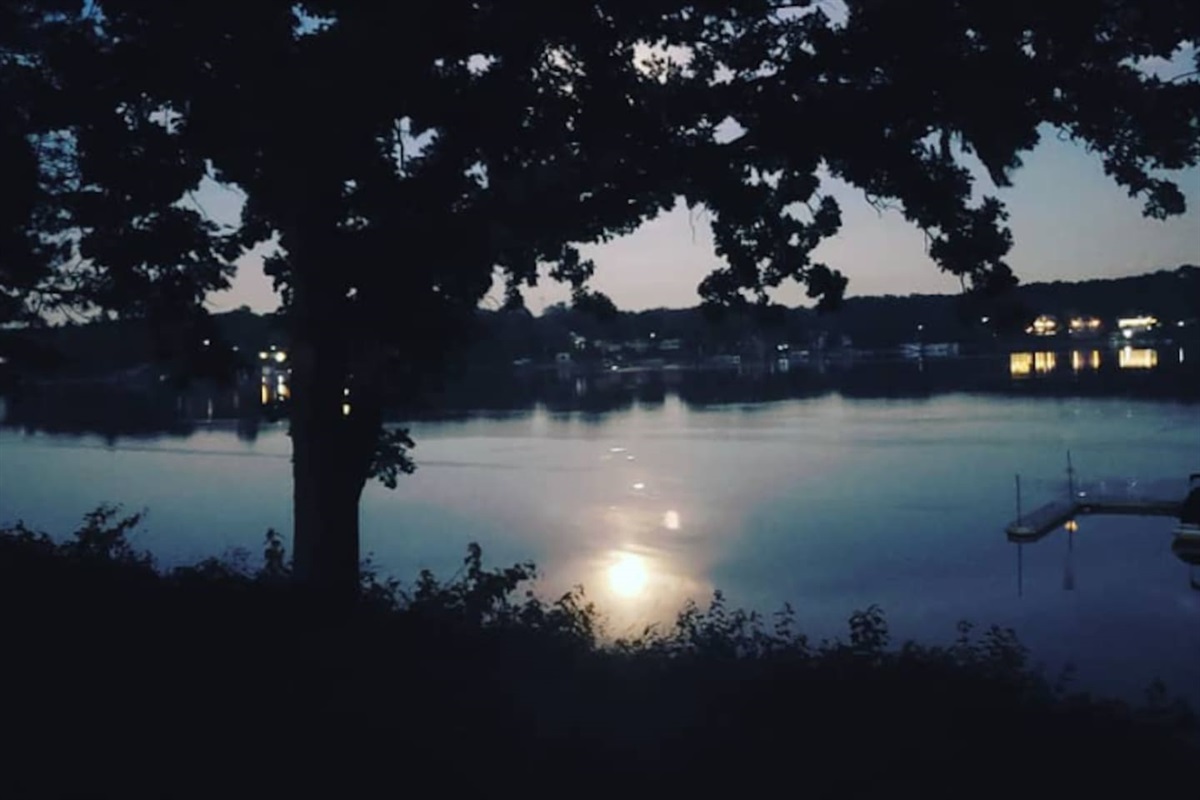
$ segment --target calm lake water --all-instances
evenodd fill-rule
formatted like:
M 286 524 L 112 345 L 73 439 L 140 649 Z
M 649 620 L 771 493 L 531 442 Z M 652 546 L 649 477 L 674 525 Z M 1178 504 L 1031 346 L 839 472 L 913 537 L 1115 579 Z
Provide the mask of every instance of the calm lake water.
M 735 604 L 771 611 L 789 602 L 812 637 L 842 635 L 850 612 L 876 603 L 886 611 L 896 637 L 946 643 L 959 619 L 1012 627 L 1051 671 L 1071 660 L 1086 687 L 1136 698 L 1153 677 L 1200 702 L 1200 592 L 1189 586 L 1189 567 L 1171 554 L 1172 518 L 1082 517 L 1073 536 L 1062 530 L 1019 548 L 1005 539 L 1004 526 L 1015 516 L 1013 475 L 1022 474 L 1025 508 L 1065 494 L 1067 449 L 1082 480 L 1108 478 L 1116 485 L 1165 481 L 1182 496 L 1186 473 L 1200 470 L 1200 409 L 1198 405 L 1122 398 L 1011 397 L 953 392 L 919 399 L 851 399 L 839 394 L 753 404 L 690 404 L 668 390 L 661 398 L 603 413 L 520 411 L 413 425 L 419 470 L 393 491 L 371 484 L 362 506 L 364 545 L 382 571 L 408 580 L 425 566 L 446 577 L 457 571 L 468 542 L 479 541 L 493 566 L 531 558 L 544 574 L 540 589 L 548 595 L 580 583 L 608 617 L 613 632 L 671 617 L 687 597 L 704 602 L 717 587 Z M 150 511 L 137 541 L 169 566 L 240 547 L 259 553 L 266 528 L 290 529 L 289 441 L 283 423 L 264 426 L 251 441 L 239 436 L 235 422 L 201 424 L 185 436 L 107 439 L 0 429 L 0 522 L 20 519 L 51 532 L 67 532 L 84 512 L 107 500 Z

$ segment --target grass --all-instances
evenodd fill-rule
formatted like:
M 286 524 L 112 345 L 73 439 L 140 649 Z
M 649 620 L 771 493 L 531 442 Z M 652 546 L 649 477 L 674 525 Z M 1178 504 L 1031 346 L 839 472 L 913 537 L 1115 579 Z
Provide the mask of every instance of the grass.
M 916 790 L 927 796 L 1043 796 L 1101 789 L 1152 796 L 1189 791 L 1200 763 L 1193 716 L 1156 688 L 1141 708 L 1070 693 L 1028 668 L 1025 652 L 1011 631 L 960 626 L 957 640 L 943 648 L 890 643 L 884 614 L 874 607 L 852 615 L 845 639 L 817 645 L 795 630 L 788 609 L 768 619 L 727 607 L 719 594 L 707 608 L 686 607 L 673 627 L 615 643 L 602 637 L 596 612 L 576 592 L 549 603 L 526 593 L 532 565 L 488 570 L 477 547 L 470 548 L 461 575 L 446 583 L 425 572 L 409 587 L 364 572 L 362 600 L 352 612 L 331 613 L 291 584 L 279 537 L 269 533 L 262 568 L 217 559 L 163 574 L 125 538 L 138 520 L 104 507 L 88 515 L 79 531 L 61 542 L 18 525 L 0 532 L 0 589 L 4 741 L 0 797 L 76 797 L 381 796 L 462 794 L 622 796 L 670 792 L 855 797 Z

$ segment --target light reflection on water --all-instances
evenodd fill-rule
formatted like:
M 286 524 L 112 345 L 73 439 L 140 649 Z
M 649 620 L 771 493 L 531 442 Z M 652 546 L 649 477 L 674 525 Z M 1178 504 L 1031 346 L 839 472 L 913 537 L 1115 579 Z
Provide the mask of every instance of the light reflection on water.
M 1147 348 L 1135 348 L 1127 346 L 1119 350 L 1119 365 L 1121 369 L 1152 369 L 1158 365 L 1158 350 Z
M 953 394 L 924 399 L 851 400 L 836 396 L 768 403 L 693 407 L 668 393 L 661 403 L 601 415 L 537 411 L 412 425 L 419 469 L 393 492 L 370 484 L 363 498 L 364 549 L 381 569 L 409 579 L 425 566 L 446 577 L 456 572 L 468 542 L 481 542 L 487 563 L 498 566 L 532 558 L 544 576 L 538 589 L 550 598 L 581 584 L 618 635 L 670 620 L 687 598 L 704 602 L 717 587 L 734 603 L 769 612 L 789 601 L 797 610 L 800 627 L 814 637 L 843 634 L 848 613 L 876 602 L 886 610 L 896 636 L 948 642 L 959 619 L 1013 626 L 1042 662 L 1076 661 L 1083 676 L 1136 692 L 1157 674 L 1173 687 L 1200 686 L 1200 593 L 1188 586 L 1187 566 L 1170 553 L 1171 520 L 1091 516 L 1075 531 L 1014 550 L 1002 530 L 1013 515 L 1013 473 L 1021 473 L 1028 508 L 1060 495 L 1067 448 L 1083 477 L 1175 478 L 1200 469 L 1200 407 L 1189 405 L 1110 399 L 997 397 Z M 236 545 L 258 553 L 266 528 L 290 529 L 289 442 L 283 425 L 265 426 L 253 441 L 239 440 L 235 426 L 213 423 L 186 437 L 138 440 L 107 448 L 103 439 L 0 431 L 0 521 L 22 516 L 32 525 L 62 532 L 102 500 L 151 509 L 140 543 L 169 563 L 200 559 Z
M 1074 350 L 1071 354 L 1072 371 L 1077 372 L 1088 370 L 1094 371 L 1099 369 L 1101 365 L 1101 351 L 1094 349 L 1089 352 Z
M 607 584 L 611 591 L 620 597 L 635 598 L 643 594 L 646 588 L 649 572 L 646 558 L 639 554 L 627 552 L 619 552 L 612 555 L 610 564 L 606 570 Z
M 588 599 L 596 603 L 607 616 L 611 634 L 618 635 L 635 632 L 643 625 L 669 622 L 687 600 L 707 598 L 714 588 L 702 577 L 710 566 L 707 549 L 688 539 L 670 482 L 663 479 L 664 489 L 648 488 L 645 480 L 633 483 L 633 491 L 610 505 L 578 514 L 580 543 L 588 543 L 577 555 L 556 566 L 546 579 L 557 590 L 569 584 L 584 586 Z M 619 472 L 630 468 L 626 462 L 619 461 L 606 465 Z M 627 454 L 627 447 L 613 447 L 610 452 Z M 600 457 L 602 474 L 607 459 Z
M 1058 354 L 1053 351 L 1040 351 L 1036 352 L 1018 351 L 1009 354 L 1009 373 L 1013 379 L 1023 379 L 1035 375 L 1049 375 L 1057 371 L 1059 365 Z M 1127 345 L 1116 350 L 1116 360 L 1118 368 L 1122 370 L 1151 370 L 1159 365 L 1159 352 L 1156 348 Z M 1070 354 L 1071 372 L 1076 373 L 1100 370 L 1104 360 L 1099 349 L 1091 349 L 1090 351 L 1072 350 Z M 1181 346 L 1177 354 L 1177 363 L 1184 363 L 1185 351 Z

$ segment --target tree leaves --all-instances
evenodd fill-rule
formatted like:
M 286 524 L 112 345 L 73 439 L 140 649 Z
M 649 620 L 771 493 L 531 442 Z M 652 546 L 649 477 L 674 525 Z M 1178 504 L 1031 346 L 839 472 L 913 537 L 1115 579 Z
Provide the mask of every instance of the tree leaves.
M 816 298 L 837 289 L 807 256 L 839 226 L 826 200 L 803 222 L 787 210 L 814 197 L 821 166 L 882 202 L 893 201 L 931 237 L 931 254 L 943 268 L 982 286 L 1006 271 L 1004 217 L 992 202 L 971 206 L 972 183 L 961 156 L 976 154 L 996 185 L 1007 185 L 1043 123 L 1058 126 L 1101 154 L 1106 171 L 1159 218 L 1183 211 L 1183 195 L 1159 171 L 1197 163 L 1199 83 L 1149 79 L 1132 65 L 1197 35 L 1184 3 L 1109 2 L 1071 11 L 1024 0 L 1002 6 L 945 0 L 920 4 L 851 0 L 837 22 L 818 7 L 761 0 L 627 4 L 599 2 L 547 11 L 527 4 L 427 3 L 403 11 L 370 4 L 307 3 L 300 18 L 287 2 L 147 4 L 136 0 L 104 0 L 85 21 L 68 24 L 72 3 L 54 5 L 60 41 L 41 38 L 48 27 L 26 2 L 5 5 L 13 24 L 0 52 L 35 54 L 5 61 L 5 87 L 26 87 L 15 109 L 54 108 L 40 124 L 24 114 L 25 131 L 48 131 L 62 124 L 77 129 L 74 224 L 103 238 L 92 248 L 121 271 L 173 257 L 159 237 L 127 238 L 132 220 L 176 201 L 207 172 L 249 194 L 239 241 L 243 247 L 305 227 L 306 238 L 337 257 L 310 258 L 305 269 L 335 270 L 349 289 L 388 296 L 454 290 L 452 305 L 478 303 L 497 265 L 520 283 L 534 280 L 539 263 L 557 263 L 553 276 L 582 286 L 580 266 L 558 261 L 572 245 L 626 233 L 682 196 L 712 212 L 719 251 L 729 266 L 705 282 L 704 297 L 720 303 L 799 279 Z M 194 290 L 165 293 L 193 297 L 223 284 L 230 243 L 195 220 L 175 246 Z M 387 315 L 371 325 L 358 308 L 356 326 L 397 342 L 422 332 Z M 23 194 L 11 194 L 6 218 L 32 219 L 28 176 Z M 715 144 L 708 134 L 729 116 L 746 130 L 738 140 Z M 297 268 L 286 246 L 273 274 L 286 288 Z M 19 126 L 10 121 L 4 151 L 16 160 Z M 145 281 L 179 278 L 151 268 Z M 131 300 L 116 292 L 102 302 L 116 306 Z
M 384 428 L 379 432 L 367 476 L 375 478 L 392 490 L 398 485 L 398 479 L 401 474 L 412 474 L 417 467 L 408 453 L 415 445 L 408 433 L 407 429 L 393 428 Z

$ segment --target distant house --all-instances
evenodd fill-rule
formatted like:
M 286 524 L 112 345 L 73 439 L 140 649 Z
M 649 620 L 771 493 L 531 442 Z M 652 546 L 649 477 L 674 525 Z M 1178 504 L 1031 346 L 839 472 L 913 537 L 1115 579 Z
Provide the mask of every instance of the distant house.
M 1159 320 L 1152 315 L 1144 313 L 1134 313 L 1117 319 L 1117 325 L 1122 337 L 1127 340 L 1151 332 L 1159 326 Z
M 1087 315 L 1070 317 L 1068 324 L 1068 332 L 1071 337 L 1084 338 L 1091 336 L 1099 335 L 1102 330 L 1102 322 L 1098 317 Z
M 1045 314 L 1041 314 L 1026 328 L 1025 333 L 1036 336 L 1045 337 L 1054 336 L 1059 333 L 1059 321 L 1053 315 Z

